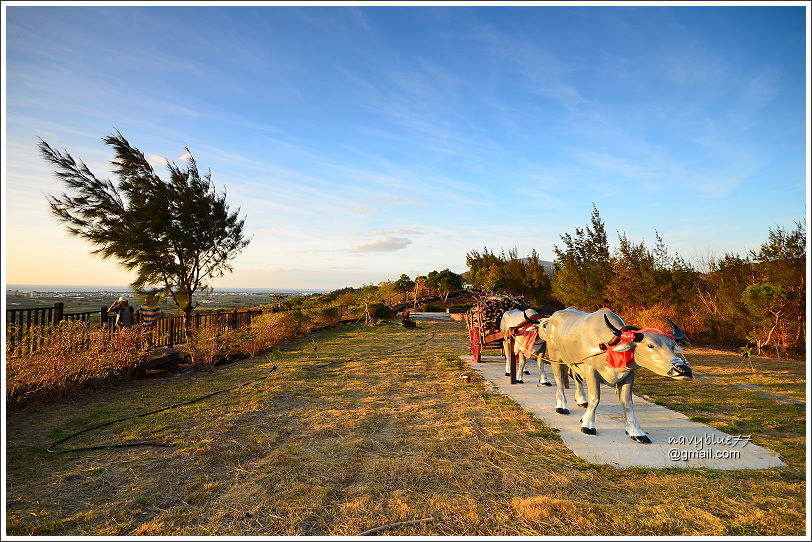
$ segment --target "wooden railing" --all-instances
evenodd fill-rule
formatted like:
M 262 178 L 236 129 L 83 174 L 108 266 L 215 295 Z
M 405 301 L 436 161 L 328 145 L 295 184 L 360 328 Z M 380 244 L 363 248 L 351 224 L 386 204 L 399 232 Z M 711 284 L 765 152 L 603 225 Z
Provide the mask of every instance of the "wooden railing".
M 96 319 L 102 326 L 107 320 L 107 307 L 102 307 L 96 311 L 69 313 L 64 313 L 64 303 L 58 302 L 52 307 L 44 307 L 6 310 L 6 352 L 18 355 L 32 352 L 43 344 L 53 327 L 62 321 L 81 321 L 90 322 Z
M 14 357 L 33 353 L 42 346 L 60 322 L 67 321 L 82 321 L 112 333 L 116 328 L 114 316 L 108 315 L 106 306 L 97 311 L 64 313 L 64 303 L 57 303 L 52 307 L 21 309 L 10 309 L 6 311 L 6 354 Z M 250 325 L 252 320 L 265 312 L 271 313 L 288 311 L 317 310 L 328 308 L 337 309 L 339 319 L 346 317 L 350 311 L 347 305 L 330 307 L 297 308 L 293 309 L 270 308 L 266 310 L 238 310 L 191 314 L 188 326 L 193 329 L 209 326 L 215 327 L 221 332 L 239 329 Z M 159 318 L 151 328 L 143 327 L 148 334 L 149 344 L 155 347 L 167 346 L 172 347 L 185 341 L 185 315 L 172 315 Z M 136 323 L 141 320 L 136 316 Z
M 405 292 L 391 296 L 384 301 L 384 304 L 391 307 L 396 305 L 408 303 L 418 302 L 440 296 L 441 292 L 439 288 L 422 288 L 415 291 Z

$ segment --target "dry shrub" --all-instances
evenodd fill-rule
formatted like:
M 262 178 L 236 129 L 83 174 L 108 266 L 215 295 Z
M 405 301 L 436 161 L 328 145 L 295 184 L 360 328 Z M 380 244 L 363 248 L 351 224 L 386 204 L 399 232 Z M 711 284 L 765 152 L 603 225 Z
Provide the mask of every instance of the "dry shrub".
M 193 366 L 198 369 L 204 369 L 212 373 L 215 364 L 224 359 L 229 350 L 234 339 L 233 334 L 222 331 L 215 325 L 205 325 L 188 330 L 186 342 L 178 347 L 188 355 Z
M 144 331 L 140 328 L 122 328 L 111 332 L 92 328 L 88 323 L 76 321 L 63 321 L 51 329 L 40 348 L 34 353 L 16 357 L 7 357 L 7 398 L 10 403 L 20 403 L 37 396 L 58 396 L 93 383 L 116 378 L 129 378 L 134 370 L 143 362 L 146 354 Z
M 681 313 L 675 314 L 676 310 L 672 307 L 661 304 L 656 304 L 647 308 L 639 308 L 627 309 L 620 315 L 626 324 L 641 327 L 649 327 L 668 332 L 670 331 L 670 326 L 665 319 L 668 318 L 673 321 L 690 337 L 701 332 L 702 328 L 702 323 L 695 313 Z
M 308 318 L 298 311 L 290 311 L 288 312 L 263 314 L 253 319 L 248 330 L 238 335 L 241 348 L 247 351 L 249 355 L 254 356 L 263 351 L 277 346 L 284 341 L 311 330 Z

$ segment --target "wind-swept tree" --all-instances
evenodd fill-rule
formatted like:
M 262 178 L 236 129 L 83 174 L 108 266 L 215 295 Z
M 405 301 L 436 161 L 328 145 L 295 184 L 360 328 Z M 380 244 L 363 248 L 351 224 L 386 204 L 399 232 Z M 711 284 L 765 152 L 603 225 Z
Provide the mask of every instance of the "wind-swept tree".
M 187 318 L 194 309 L 192 298 L 194 292 L 209 288 L 208 281 L 233 270 L 229 263 L 250 241 L 243 236 L 244 218 L 238 218 L 239 210 L 230 212 L 225 193 L 218 194 L 209 172 L 202 176 L 190 152 L 185 168 L 168 162 L 169 180 L 163 180 L 157 175 L 140 150 L 132 146 L 120 133 L 102 139 L 116 151 L 113 163 L 118 183 L 98 179 L 81 160 L 77 161 L 69 153 L 56 151 L 41 139 L 39 145 L 42 156 L 56 168 L 56 174 L 67 186 L 68 192 L 58 196 L 48 196 L 51 209 L 58 219 L 66 224 L 69 233 L 85 240 L 96 247 L 91 253 L 117 261 L 124 268 L 137 274 L 130 286 L 137 292 L 170 297 Z

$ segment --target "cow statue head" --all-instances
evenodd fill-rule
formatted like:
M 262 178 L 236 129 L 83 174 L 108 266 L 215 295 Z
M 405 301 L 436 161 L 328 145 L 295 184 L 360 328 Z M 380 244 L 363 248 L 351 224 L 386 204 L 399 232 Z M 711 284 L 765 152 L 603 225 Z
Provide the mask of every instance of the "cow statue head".
M 605 325 L 612 331 L 616 338 L 606 345 L 616 352 L 634 351 L 634 363 L 663 376 L 667 376 L 677 380 L 692 380 L 692 370 L 686 361 L 679 357 L 683 352 L 681 343 L 686 342 L 687 338 L 682 330 L 670 320 L 665 318 L 671 327 L 671 334 L 652 329 L 641 329 L 629 326 L 625 326 L 621 329 L 616 328 L 609 320 L 604 314 Z

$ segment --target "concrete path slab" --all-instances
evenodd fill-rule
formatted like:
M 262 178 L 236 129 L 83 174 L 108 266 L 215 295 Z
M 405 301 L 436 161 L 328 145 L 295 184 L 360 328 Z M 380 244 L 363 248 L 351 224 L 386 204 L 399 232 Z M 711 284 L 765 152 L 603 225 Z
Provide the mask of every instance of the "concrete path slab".
M 573 452 L 586 461 L 597 464 L 607 464 L 615 467 L 702 468 L 721 470 L 760 469 L 787 466 L 776 454 L 750 442 L 748 435 L 729 435 L 710 426 L 692 421 L 682 414 L 635 396 L 635 412 L 641 426 L 652 440 L 652 444 L 643 444 L 632 441 L 625 433 L 623 411 L 613 387 L 603 387 L 596 417 L 597 435 L 586 435 L 580 431 L 580 415 L 585 411 L 574 403 L 574 389 L 566 390 L 570 415 L 555 414 L 555 386 L 537 386 L 538 376 L 535 362 L 525 365 L 532 375 L 524 375 L 524 383 L 511 385 L 508 377 L 504 376 L 504 358 L 500 356 L 482 356 L 483 363 L 472 363 L 472 356 L 460 356 L 499 390 L 530 411 L 546 424 L 558 428 L 561 438 Z M 548 377 L 552 376 L 547 366 Z

